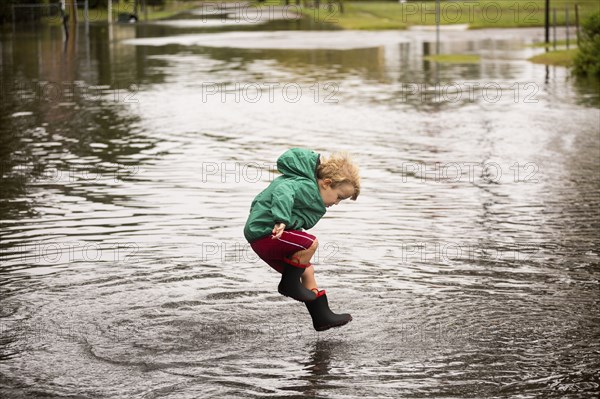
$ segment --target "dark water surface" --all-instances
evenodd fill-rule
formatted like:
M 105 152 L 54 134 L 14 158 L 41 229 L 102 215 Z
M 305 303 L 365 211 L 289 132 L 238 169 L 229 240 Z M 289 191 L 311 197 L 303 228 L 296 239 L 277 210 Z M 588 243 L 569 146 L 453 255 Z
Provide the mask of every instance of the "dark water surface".
M 595 397 L 600 390 L 600 164 L 598 83 L 574 80 L 564 69 L 531 64 L 525 59 L 543 50 L 526 46 L 542 39 L 542 29 L 448 32 L 443 35 L 442 52 L 482 55 L 477 64 L 437 64 L 422 59 L 435 50 L 433 31 L 357 32 L 328 31 L 307 21 L 271 21 L 264 25 L 212 29 L 161 24 L 91 25 L 87 37 L 82 25 L 75 45 L 64 46 L 60 28 L 22 28 L 1 33 L 2 101 L 0 119 L 1 152 L 0 393 L 3 397 L 81 397 L 194 398 L 203 397 L 446 398 Z M 351 312 L 355 320 L 341 329 L 316 334 L 304 306 L 277 294 L 278 275 L 252 255 L 241 232 L 252 199 L 272 180 L 276 157 L 292 146 L 307 147 L 326 154 L 338 150 L 352 151 L 362 170 L 362 193 L 357 201 L 333 207 L 313 230 L 321 245 L 314 262 L 320 287 L 327 290 L 332 310 Z

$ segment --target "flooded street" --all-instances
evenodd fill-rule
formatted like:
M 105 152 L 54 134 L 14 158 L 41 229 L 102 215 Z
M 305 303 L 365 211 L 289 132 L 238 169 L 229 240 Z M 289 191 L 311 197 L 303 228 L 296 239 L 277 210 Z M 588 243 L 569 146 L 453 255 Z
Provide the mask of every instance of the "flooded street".
M 0 210 L 0 396 L 10 398 L 211 398 L 564 398 L 594 398 L 600 390 L 600 104 L 598 81 L 577 81 L 566 69 L 533 64 L 526 59 L 545 50 L 529 45 L 543 40 L 543 29 L 498 29 L 444 32 L 440 46 L 443 54 L 480 54 L 477 64 L 440 64 L 423 59 L 435 51 L 435 32 L 414 30 L 364 32 L 333 30 L 308 19 L 274 18 L 264 23 L 198 25 L 200 10 L 165 23 L 125 24 L 80 26 L 76 46 L 65 46 L 59 26 L 6 28 L 0 38 L 2 101 L 0 116 L 2 199 Z M 278 294 L 279 275 L 255 256 L 244 239 L 243 228 L 252 200 L 275 176 L 277 157 L 291 147 L 306 147 L 323 154 L 347 149 L 361 167 L 362 185 L 360 198 L 331 208 L 313 230 L 321 243 L 314 262 L 320 289 L 326 289 L 332 311 L 352 313 L 353 321 L 342 328 L 316 333 L 304 305 Z

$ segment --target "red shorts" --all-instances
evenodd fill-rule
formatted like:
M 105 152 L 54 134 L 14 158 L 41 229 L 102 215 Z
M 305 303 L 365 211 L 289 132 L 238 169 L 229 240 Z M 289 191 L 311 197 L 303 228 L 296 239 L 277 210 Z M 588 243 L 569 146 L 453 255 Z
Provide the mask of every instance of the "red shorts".
M 290 262 L 290 257 L 296 252 L 307 249 L 311 246 L 316 239 L 316 237 L 303 231 L 295 230 L 285 230 L 279 239 L 274 239 L 272 235 L 267 236 L 256 240 L 250 243 L 251 247 L 257 254 L 260 258 L 280 273 L 282 273 L 285 264 Z

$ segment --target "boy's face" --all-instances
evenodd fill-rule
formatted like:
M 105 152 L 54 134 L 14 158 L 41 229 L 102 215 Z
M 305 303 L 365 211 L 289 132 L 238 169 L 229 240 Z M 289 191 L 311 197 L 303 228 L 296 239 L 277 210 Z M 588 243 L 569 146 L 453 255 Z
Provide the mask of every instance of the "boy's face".
M 326 207 L 339 204 L 340 201 L 350 198 L 354 193 L 354 189 L 352 185 L 348 183 L 341 184 L 334 188 L 330 179 L 319 179 L 318 182 L 320 194 Z

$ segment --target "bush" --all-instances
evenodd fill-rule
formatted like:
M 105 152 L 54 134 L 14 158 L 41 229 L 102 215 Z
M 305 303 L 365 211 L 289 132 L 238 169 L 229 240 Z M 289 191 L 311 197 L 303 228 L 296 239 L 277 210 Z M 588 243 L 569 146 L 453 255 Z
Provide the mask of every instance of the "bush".
M 0 24 L 12 22 L 13 16 L 13 5 L 26 4 L 40 4 L 45 2 L 42 0 L 0 0 Z M 37 8 L 17 8 L 14 15 L 17 22 L 24 21 L 38 20 L 41 18 L 43 11 L 48 12 L 48 9 L 44 10 Z
M 582 33 L 580 39 L 580 43 L 579 50 L 574 59 L 574 74 L 582 76 L 595 76 L 600 77 L 600 12 L 592 15 L 582 26 Z

